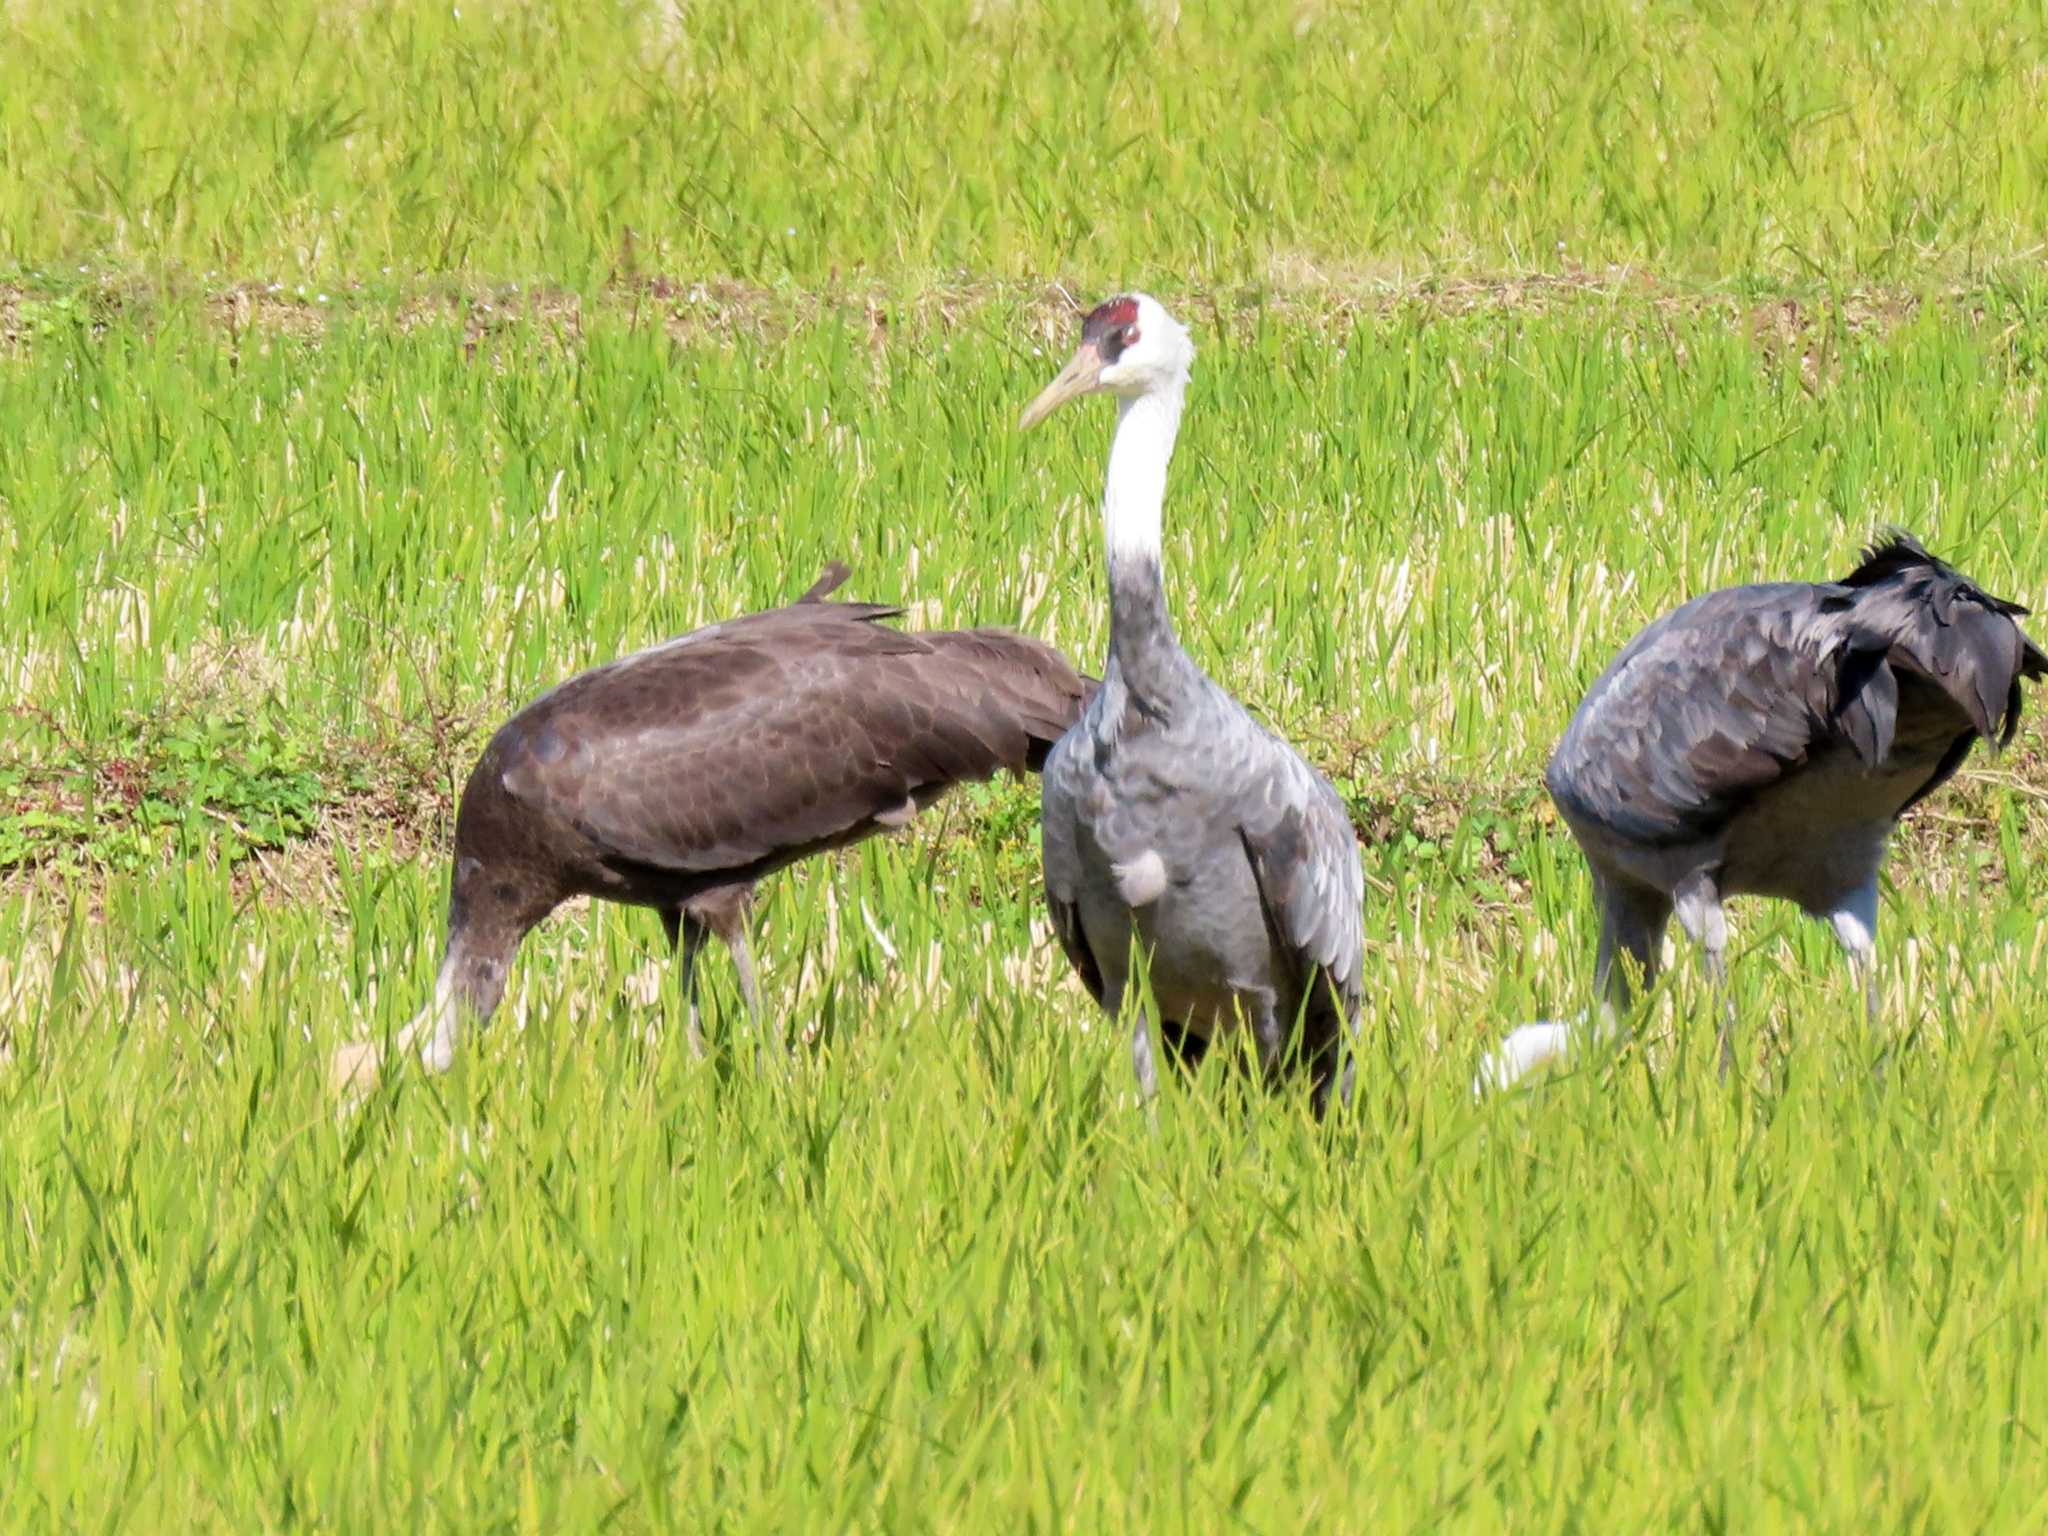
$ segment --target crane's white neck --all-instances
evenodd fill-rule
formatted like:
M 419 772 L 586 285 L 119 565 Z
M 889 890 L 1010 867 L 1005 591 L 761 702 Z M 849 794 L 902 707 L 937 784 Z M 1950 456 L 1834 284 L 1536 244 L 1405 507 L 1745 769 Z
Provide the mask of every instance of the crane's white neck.
M 1141 563 L 1159 564 L 1162 545 L 1162 513 L 1167 473 L 1183 409 L 1187 377 L 1183 371 L 1147 393 L 1121 398 L 1104 491 L 1103 516 L 1106 550 L 1111 567 Z

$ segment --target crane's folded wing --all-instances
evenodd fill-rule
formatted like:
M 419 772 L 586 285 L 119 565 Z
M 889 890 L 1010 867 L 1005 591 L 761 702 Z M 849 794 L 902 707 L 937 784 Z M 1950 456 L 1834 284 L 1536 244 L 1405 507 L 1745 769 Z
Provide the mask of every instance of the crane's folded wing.
M 1736 805 L 1804 761 L 1817 739 L 1831 732 L 1835 661 L 1828 651 L 1837 634 L 1822 607 L 1825 589 L 1806 584 L 1770 584 L 1721 590 L 1692 601 L 1646 627 L 1595 682 L 1552 757 L 1546 777 L 1553 796 L 1568 814 L 1592 821 L 1632 840 L 1653 844 L 1683 842 L 1716 827 Z
M 1056 936 L 1068 960 L 1098 1007 L 1104 1003 L 1105 987 L 1101 968 L 1088 944 L 1080 919 L 1079 894 L 1082 876 L 1081 861 L 1075 837 L 1075 803 L 1068 772 L 1075 746 L 1072 736 L 1064 736 L 1055 743 L 1044 761 L 1041 794 L 1041 828 L 1043 883 L 1049 916 Z
M 1363 948 L 1363 875 L 1356 837 L 1344 805 L 1328 782 L 1284 743 L 1269 737 L 1277 751 L 1240 810 L 1240 834 L 1276 938 L 1305 972 L 1314 967 L 1327 975 L 1347 1015 L 1355 1015 L 1361 1001 Z
M 955 781 L 1026 766 L 1043 715 L 1058 712 L 1057 652 L 1011 677 L 1019 658 L 1002 646 L 961 645 L 957 637 L 905 634 L 872 621 L 893 611 L 875 606 L 812 601 L 716 626 L 579 676 L 516 716 L 492 743 L 505 789 L 536 814 L 558 818 L 591 843 L 598 858 L 684 873 L 742 869 L 846 841 L 890 824 Z M 1076 709 L 1081 687 L 1068 668 L 1064 688 Z

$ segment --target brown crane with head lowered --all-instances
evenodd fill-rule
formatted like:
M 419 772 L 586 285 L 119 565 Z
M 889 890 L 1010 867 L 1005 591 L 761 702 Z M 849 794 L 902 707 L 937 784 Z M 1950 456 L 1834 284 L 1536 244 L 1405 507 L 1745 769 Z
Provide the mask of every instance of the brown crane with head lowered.
M 695 959 L 712 933 L 731 946 L 749 1011 L 759 1008 L 744 924 L 755 882 L 790 863 L 903 825 L 957 782 L 1037 769 L 1082 707 L 1088 685 L 1054 647 L 1001 628 L 912 633 L 884 623 L 901 609 L 828 599 L 848 572 L 836 561 L 797 603 L 713 624 L 571 678 L 515 714 L 492 738 L 466 784 L 457 813 L 444 955 L 431 1001 L 392 1041 L 436 1072 L 451 1066 L 465 1019 L 487 1020 L 501 998 L 509 965 L 524 935 L 566 899 L 579 895 L 655 908 L 681 951 L 696 1046 Z M 359 1090 L 374 1081 L 383 1053 L 377 1041 L 345 1046 L 333 1062 L 337 1085 Z

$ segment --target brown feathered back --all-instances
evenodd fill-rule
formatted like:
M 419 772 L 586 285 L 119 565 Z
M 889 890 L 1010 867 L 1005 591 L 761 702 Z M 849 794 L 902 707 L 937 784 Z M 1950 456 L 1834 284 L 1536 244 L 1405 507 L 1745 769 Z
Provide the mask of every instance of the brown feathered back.
M 457 852 L 494 865 L 517 861 L 563 890 L 668 906 L 708 887 L 751 880 L 813 852 L 846 844 L 896 824 L 961 780 L 1035 769 L 1080 710 L 1087 686 L 1055 648 L 1002 629 L 908 634 L 880 621 L 899 612 L 888 606 L 825 600 L 846 574 L 836 563 L 798 603 L 713 625 L 574 677 L 525 708 L 496 733 L 472 777 L 458 815 Z

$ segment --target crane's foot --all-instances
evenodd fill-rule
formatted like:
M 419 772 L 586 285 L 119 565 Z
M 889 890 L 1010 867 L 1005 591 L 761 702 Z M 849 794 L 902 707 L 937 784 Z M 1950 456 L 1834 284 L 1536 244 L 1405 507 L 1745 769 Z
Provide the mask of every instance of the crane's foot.
M 344 1100 L 360 1100 L 373 1090 L 380 1076 L 383 1050 L 377 1041 L 360 1041 L 343 1046 L 335 1052 L 330 1065 L 330 1081 L 333 1091 Z
M 1487 1092 L 1504 1090 L 1540 1067 L 1567 1057 L 1575 1044 L 1573 1026 L 1567 1022 L 1545 1020 L 1519 1026 L 1511 1032 L 1502 1043 L 1483 1057 L 1472 1084 L 1472 1092 L 1475 1099 L 1484 1097 Z

